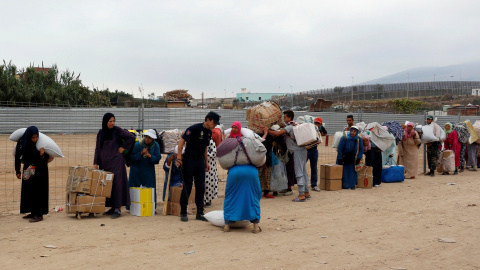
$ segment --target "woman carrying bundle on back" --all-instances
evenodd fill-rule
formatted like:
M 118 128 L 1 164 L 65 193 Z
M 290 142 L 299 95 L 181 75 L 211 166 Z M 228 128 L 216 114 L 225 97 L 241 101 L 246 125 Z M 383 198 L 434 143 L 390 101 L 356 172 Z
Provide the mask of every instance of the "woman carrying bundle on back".
M 405 168 L 405 178 L 415 179 L 418 174 L 418 156 L 419 146 L 421 142 L 420 136 L 418 134 L 414 129 L 414 124 L 410 121 L 406 126 L 404 130 L 404 136 L 402 140 L 398 145 L 398 165 L 403 165 Z
M 17 144 L 15 155 L 15 163 L 16 177 L 22 180 L 21 190 L 20 213 L 31 213 L 22 217 L 25 219 L 29 219 L 30 222 L 38 222 L 43 220 L 43 215 L 48 214 L 49 181 L 48 168 L 47 163 L 51 162 L 54 158 L 45 153 L 44 147 L 39 150 L 36 149 L 36 144 L 39 137 L 39 132 L 36 126 L 31 126 L 26 129 L 24 134 Z M 20 170 L 22 162 L 23 164 L 23 175 Z
M 235 165 L 228 170 L 228 174 L 225 192 L 224 209 L 224 215 L 225 223 L 224 232 L 230 232 L 230 225 L 237 221 L 250 220 L 254 226 L 252 233 L 257 233 L 261 232 L 261 228 L 259 227 L 260 215 L 260 199 L 262 195 L 262 191 L 260 185 L 259 173 L 257 169 L 254 165 L 248 164 L 250 165 Z M 240 128 L 238 129 L 239 122 L 236 120 L 232 126 L 237 126 L 237 130 L 232 129 L 229 137 L 233 138 L 241 137 Z
M 456 131 L 453 128 L 452 124 L 449 122 L 445 124 L 445 133 L 447 138 L 446 139 L 444 145 L 446 150 L 451 150 L 454 152 L 455 156 L 455 170 L 454 175 L 458 175 L 458 168 L 460 165 L 460 158 L 461 146 L 458 140 L 458 135 Z M 449 174 L 448 172 L 444 172 L 443 174 Z
M 359 164 L 360 161 L 363 155 L 364 147 L 363 142 L 358 135 L 358 131 L 359 131 L 357 126 L 352 126 L 350 129 L 350 133 L 347 134 L 346 138 L 342 137 L 338 146 L 337 161 L 336 163 L 343 166 L 342 189 L 355 189 L 357 182 L 357 173 L 355 170 L 355 165 Z

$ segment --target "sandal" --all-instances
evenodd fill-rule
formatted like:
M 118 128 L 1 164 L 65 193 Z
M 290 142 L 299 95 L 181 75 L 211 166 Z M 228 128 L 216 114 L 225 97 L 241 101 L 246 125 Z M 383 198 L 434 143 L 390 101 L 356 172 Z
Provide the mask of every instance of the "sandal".
M 226 228 L 225 226 L 223 229 L 223 232 L 230 232 L 231 231 L 230 227 Z
M 313 197 L 310 195 L 306 196 L 305 195 L 305 199 L 311 199 Z
M 306 199 L 299 199 L 297 196 L 296 198 L 291 201 L 294 202 L 306 202 Z
M 258 226 L 258 230 L 253 229 L 252 232 L 252 233 L 257 234 L 261 232 L 262 232 L 262 230 L 260 226 Z

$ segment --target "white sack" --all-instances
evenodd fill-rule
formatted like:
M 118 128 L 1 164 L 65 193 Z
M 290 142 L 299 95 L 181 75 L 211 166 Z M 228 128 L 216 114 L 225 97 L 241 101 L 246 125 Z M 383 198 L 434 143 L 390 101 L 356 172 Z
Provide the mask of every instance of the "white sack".
M 341 139 L 344 135 L 345 131 L 338 131 L 337 133 L 336 131 L 334 135 L 332 147 L 334 148 L 338 148 L 339 143 Z
M 36 145 L 37 150 L 39 150 L 43 147 L 44 148 L 46 153 L 50 156 L 57 157 L 64 157 L 64 156 L 61 151 L 57 144 L 49 137 L 43 133 L 39 132 L 39 137 L 37 142 Z M 26 128 L 20 128 L 15 131 L 10 135 L 9 140 L 17 142 L 24 134 L 26 130 Z
M 211 211 L 205 214 L 204 216 L 212 225 L 220 227 L 225 227 L 224 212 L 223 210 L 218 210 L 216 211 Z M 251 222 L 247 220 L 243 221 L 237 221 L 230 225 L 230 227 L 235 227 L 239 228 L 248 226 Z
M 261 141 L 262 142 L 265 140 L 256 133 L 250 129 L 241 127 L 241 131 L 242 137 L 245 137 L 257 139 Z M 224 131 L 225 136 L 226 136 L 230 135 L 231 131 L 231 128 L 228 129 Z
M 431 125 L 426 125 L 422 126 L 422 130 L 423 134 L 421 139 L 422 143 L 429 143 L 439 141 L 437 137 L 435 136 L 434 131 L 434 124 L 429 124 Z
M 391 144 L 395 142 L 395 137 L 386 130 L 377 122 L 372 122 L 374 123 L 369 123 L 366 128 L 366 130 L 374 129 L 370 131 L 370 132 L 369 136 L 371 141 L 382 151 L 386 151 L 391 145 Z
M 264 145 L 258 140 L 251 138 L 246 137 L 242 139 L 244 145 L 247 153 L 253 166 L 259 167 L 266 163 L 266 153 L 267 151 Z M 217 156 L 218 161 L 221 167 L 227 170 L 236 165 L 245 165 L 250 164 L 240 144 L 238 144 L 233 150 L 226 154 L 222 156 Z M 235 164 L 236 153 L 238 149 L 238 154 L 237 159 Z M 218 154 L 218 148 L 217 151 Z

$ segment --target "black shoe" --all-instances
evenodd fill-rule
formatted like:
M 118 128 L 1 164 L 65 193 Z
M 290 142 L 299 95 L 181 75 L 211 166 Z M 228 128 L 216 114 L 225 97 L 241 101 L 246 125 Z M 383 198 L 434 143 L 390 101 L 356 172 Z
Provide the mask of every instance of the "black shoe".
M 115 209 L 113 208 L 110 209 L 103 214 L 105 215 L 112 215 L 113 214 Z
M 458 170 L 454 170 L 456 171 L 452 174 L 454 175 L 458 175 Z
M 432 173 L 432 171 L 429 171 L 429 172 L 424 175 L 431 175 Z
M 28 214 L 28 215 L 21 217 L 24 219 L 30 219 L 36 217 L 32 214 Z
M 188 222 L 188 218 L 187 214 L 180 214 L 180 220 L 183 222 Z
M 196 220 L 197 220 L 206 221 L 204 222 L 208 221 L 204 216 L 203 214 L 197 213 L 196 216 Z
M 119 218 L 121 215 L 121 211 L 119 210 L 115 210 L 112 215 L 111 218 L 114 219 Z
M 430 175 L 432 177 L 436 176 L 435 175 L 434 171 L 432 171 Z

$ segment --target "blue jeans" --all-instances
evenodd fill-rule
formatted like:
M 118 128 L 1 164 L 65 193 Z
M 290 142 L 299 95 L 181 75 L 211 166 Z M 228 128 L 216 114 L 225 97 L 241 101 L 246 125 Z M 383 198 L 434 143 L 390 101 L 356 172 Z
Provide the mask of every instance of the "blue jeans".
M 311 174 L 310 179 L 311 177 L 311 186 L 312 188 L 317 186 L 318 178 L 317 166 L 318 160 L 318 151 L 317 147 L 312 147 L 314 148 L 307 149 L 307 161 L 310 160 Z

